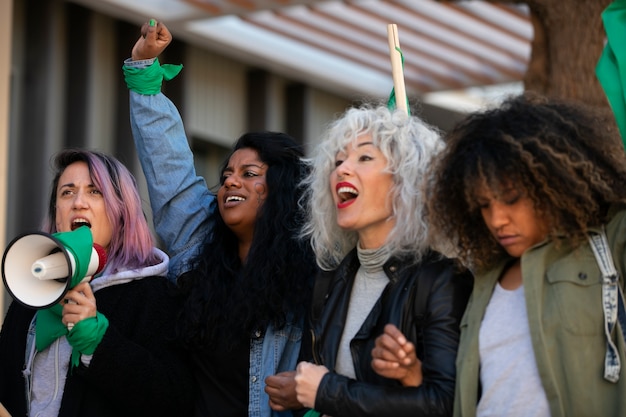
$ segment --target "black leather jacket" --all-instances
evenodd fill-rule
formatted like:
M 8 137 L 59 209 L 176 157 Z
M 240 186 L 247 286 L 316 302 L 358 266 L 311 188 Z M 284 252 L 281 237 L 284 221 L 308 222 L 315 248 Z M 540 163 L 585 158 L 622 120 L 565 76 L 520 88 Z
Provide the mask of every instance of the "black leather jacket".
M 472 288 L 473 277 L 467 272 L 459 272 L 450 260 L 431 252 L 418 264 L 412 259 L 391 259 L 383 266 L 390 282 L 350 344 L 357 381 L 334 373 L 338 348 L 342 334 L 353 282 L 359 265 L 356 249 L 347 256 L 336 270 L 322 273 L 329 281 L 324 304 L 317 318 L 314 312 L 311 325 L 312 349 L 313 358 L 316 363 L 325 365 L 331 371 L 323 377 L 316 395 L 315 410 L 334 417 L 355 416 L 452 416 L 456 370 L 455 361 L 459 338 L 459 324 Z M 371 367 L 371 352 L 376 339 L 382 332 L 387 323 L 395 324 L 406 337 L 416 345 L 417 354 L 422 362 L 423 382 L 420 387 L 404 387 L 396 380 L 387 379 L 376 374 Z

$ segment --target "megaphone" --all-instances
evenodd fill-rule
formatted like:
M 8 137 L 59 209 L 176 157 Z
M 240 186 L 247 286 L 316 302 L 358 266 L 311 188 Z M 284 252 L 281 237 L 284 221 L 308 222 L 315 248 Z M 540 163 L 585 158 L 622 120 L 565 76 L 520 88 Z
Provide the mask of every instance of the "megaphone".
M 50 234 L 42 232 L 28 233 L 17 237 L 8 245 L 3 255 L 1 269 L 3 282 L 11 296 L 17 301 L 26 307 L 38 309 L 48 308 L 59 302 L 70 289 L 82 282 L 88 280 L 103 269 L 107 260 L 105 251 L 99 244 L 94 244 L 90 229 L 85 225 L 73 231 Z

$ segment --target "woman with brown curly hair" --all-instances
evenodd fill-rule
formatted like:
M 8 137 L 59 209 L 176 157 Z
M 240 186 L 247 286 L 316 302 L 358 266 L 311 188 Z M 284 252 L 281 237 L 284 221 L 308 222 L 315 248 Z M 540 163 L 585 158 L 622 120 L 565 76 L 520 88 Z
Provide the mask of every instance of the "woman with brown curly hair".
M 606 280 L 593 253 L 591 236 L 607 236 L 605 250 L 611 254 L 620 277 L 626 274 L 626 157 L 616 130 L 595 111 L 577 104 L 555 101 L 528 94 L 509 99 L 500 108 L 470 115 L 448 134 L 448 145 L 435 169 L 430 202 L 432 226 L 441 235 L 453 239 L 461 261 L 476 271 L 474 289 L 461 325 L 461 338 L 457 360 L 455 416 L 626 416 L 626 371 L 625 340 L 616 311 L 624 285 L 613 276 Z

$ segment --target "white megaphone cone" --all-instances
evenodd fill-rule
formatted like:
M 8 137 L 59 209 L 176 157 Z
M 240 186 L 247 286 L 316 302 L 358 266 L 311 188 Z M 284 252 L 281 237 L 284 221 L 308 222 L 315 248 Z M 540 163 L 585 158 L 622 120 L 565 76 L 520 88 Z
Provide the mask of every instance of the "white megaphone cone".
M 59 233 L 52 235 L 41 232 L 30 233 L 18 237 L 11 242 L 6 249 L 2 261 L 2 277 L 6 288 L 14 299 L 27 307 L 39 309 L 49 307 L 59 302 L 69 290 L 81 282 L 90 278 L 102 270 L 106 262 L 106 253 L 102 247 L 93 243 L 90 230 L 85 226 L 70 232 Z

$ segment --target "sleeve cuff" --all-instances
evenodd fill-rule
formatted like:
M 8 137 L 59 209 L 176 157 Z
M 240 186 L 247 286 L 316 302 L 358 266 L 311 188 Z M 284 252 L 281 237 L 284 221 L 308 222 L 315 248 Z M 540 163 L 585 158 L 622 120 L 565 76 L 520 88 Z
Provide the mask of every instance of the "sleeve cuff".
M 129 68 L 145 68 L 151 66 L 157 58 L 155 56 L 155 58 L 140 60 L 132 60 L 132 58 L 129 58 L 124 61 L 124 66 L 128 67 Z

